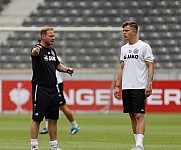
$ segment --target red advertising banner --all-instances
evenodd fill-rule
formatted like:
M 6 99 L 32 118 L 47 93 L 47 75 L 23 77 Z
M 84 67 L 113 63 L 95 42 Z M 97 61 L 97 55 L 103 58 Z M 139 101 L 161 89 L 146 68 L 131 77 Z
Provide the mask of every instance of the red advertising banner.
M 30 112 L 31 110 L 31 101 L 32 97 L 31 92 L 31 82 L 26 80 L 25 81 L 7 80 L 3 80 L 2 83 L 2 102 L 2 112 L 7 112 L 5 111 L 11 112 L 9 111 L 18 112 Z
M 147 100 L 147 106 L 146 108 L 147 112 L 181 112 L 181 81 L 154 81 L 153 84 L 153 92 L 152 96 L 150 96 Z
M 103 110 L 118 111 L 122 111 L 122 99 L 118 100 L 113 97 L 112 89 L 113 85 L 112 86 L 112 81 L 108 80 L 109 81 L 91 80 L 79 80 L 75 81 L 64 81 L 64 95 L 67 101 L 67 105 L 74 111 L 99 111 Z M 153 81 L 153 94 L 147 99 L 146 112 L 181 112 L 181 81 Z M 31 103 L 32 99 L 31 90 L 31 83 L 27 80 L 23 81 L 19 80 L 2 80 L 2 87 L 1 91 L 2 95 L 1 104 L 0 104 L 2 109 L 1 112 L 31 112 Z
M 122 111 L 122 100 L 118 100 L 113 97 L 112 85 L 112 81 L 99 81 L 92 80 L 94 81 L 89 81 L 85 80 L 87 81 L 64 81 L 64 95 L 67 101 L 67 103 L 73 111 L 74 110 L 94 111 L 105 110 L 109 110 L 114 111 L 112 110 L 118 111 Z

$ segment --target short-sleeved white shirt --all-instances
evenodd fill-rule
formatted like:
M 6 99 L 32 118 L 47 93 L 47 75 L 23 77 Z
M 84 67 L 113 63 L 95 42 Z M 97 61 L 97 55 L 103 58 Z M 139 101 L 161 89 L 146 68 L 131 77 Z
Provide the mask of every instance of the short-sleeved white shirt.
M 120 61 L 123 61 L 124 63 L 123 73 L 122 78 L 122 89 L 145 89 L 146 87 L 147 80 L 148 76 L 148 71 L 146 63 L 146 61 L 151 62 L 153 62 L 154 58 L 150 45 L 140 40 L 138 42 L 132 45 L 129 45 L 129 43 L 126 44 L 121 47 Z
M 58 84 L 63 82 L 62 78 L 61 77 L 61 72 L 60 72 L 56 70 L 57 84 L 58 82 Z M 58 59 L 61 63 L 61 57 L 57 56 Z

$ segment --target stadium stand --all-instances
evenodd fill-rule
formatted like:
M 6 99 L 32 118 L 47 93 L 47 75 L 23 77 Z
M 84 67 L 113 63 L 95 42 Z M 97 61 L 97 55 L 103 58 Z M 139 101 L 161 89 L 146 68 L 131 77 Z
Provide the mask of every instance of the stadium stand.
M 0 0 L 0 14 L 2 10 L 3 12 L 4 7 L 11 1 L 9 0 Z
M 180 28 L 181 18 L 180 20 L 181 12 L 181 1 L 177 0 L 163 0 L 159 1 L 153 0 L 125 0 L 127 1 L 119 0 L 68 0 L 70 1 L 64 0 L 43 0 L 23 22 L 21 26 L 28 27 L 34 27 L 32 26 L 41 27 L 47 25 L 55 27 L 112 27 L 120 27 L 122 22 L 129 20 L 135 20 L 140 26 L 140 38 L 150 44 L 153 50 L 155 57 L 155 67 L 159 69 L 160 68 L 166 69 L 173 68 L 181 68 L 181 41 L 180 43 L 181 35 Z M 124 42 L 121 33 L 117 32 L 85 32 L 56 32 L 56 42 L 54 46 L 57 50 L 58 54 L 61 55 L 66 63 L 75 68 L 113 68 L 118 66 L 119 52 L 120 47 Z M 10 34 L 5 42 L 1 43 L 0 49 L 0 67 L 5 69 L 8 68 L 30 68 L 31 66 L 29 56 L 30 58 L 30 48 L 35 44 L 39 38 L 39 33 L 35 32 L 27 32 L 14 32 Z M 13 56 L 17 57 L 12 58 Z

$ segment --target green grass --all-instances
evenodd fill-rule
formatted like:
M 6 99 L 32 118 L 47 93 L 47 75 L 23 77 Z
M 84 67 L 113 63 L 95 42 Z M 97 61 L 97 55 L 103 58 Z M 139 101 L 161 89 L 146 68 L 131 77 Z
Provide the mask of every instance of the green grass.
M 111 114 L 76 114 L 74 115 L 77 121 L 81 127 L 81 131 L 74 136 L 70 136 L 68 133 L 71 127 L 69 123 L 62 113 L 58 122 L 58 139 L 60 147 L 64 150 L 129 150 L 134 144 L 134 140 L 131 129 L 130 125 L 130 121 L 127 114 L 115 113 Z M 145 146 L 145 150 L 181 150 L 181 114 L 146 114 L 145 118 L 146 122 L 146 128 L 144 144 Z M 0 114 L 0 150 L 30 150 L 30 140 L 29 127 L 31 120 L 31 114 Z M 47 134 L 45 135 L 39 135 L 39 146 L 40 150 L 49 150 L 49 138 Z M 42 127 L 46 124 L 43 121 Z

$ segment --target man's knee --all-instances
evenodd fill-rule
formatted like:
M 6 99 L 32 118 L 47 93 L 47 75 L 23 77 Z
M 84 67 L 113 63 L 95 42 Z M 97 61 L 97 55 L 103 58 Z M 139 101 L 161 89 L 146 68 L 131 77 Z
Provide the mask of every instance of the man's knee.
M 144 120 L 144 114 L 138 113 L 136 114 L 135 115 L 136 120 Z

